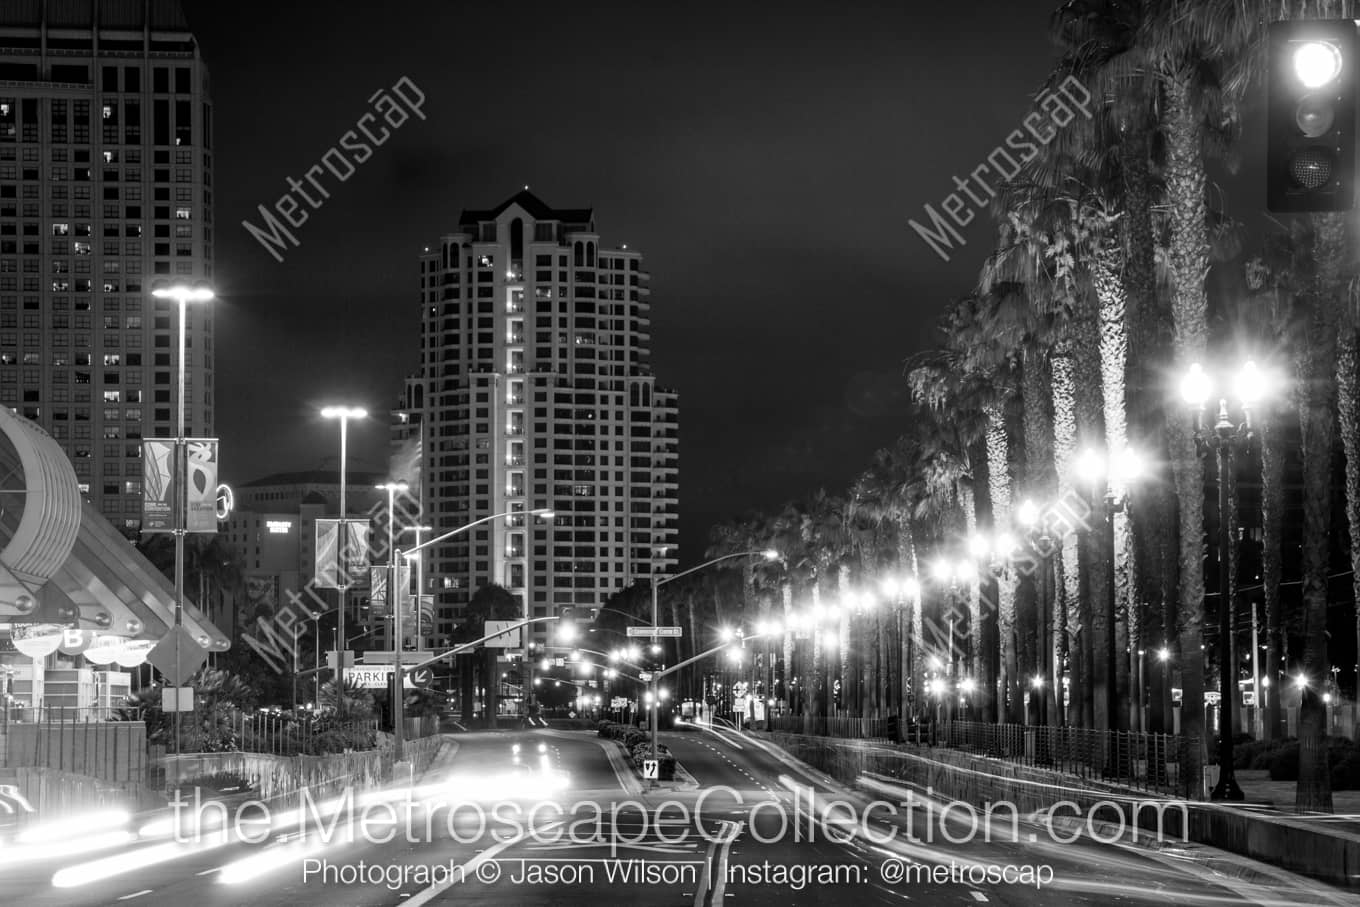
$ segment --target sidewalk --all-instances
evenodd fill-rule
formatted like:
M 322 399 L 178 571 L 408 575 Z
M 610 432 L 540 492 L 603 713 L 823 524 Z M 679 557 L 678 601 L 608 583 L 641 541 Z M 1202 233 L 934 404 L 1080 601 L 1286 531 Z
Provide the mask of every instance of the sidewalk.
M 1292 815 L 1296 799 L 1297 781 L 1271 781 L 1268 770 L 1237 770 L 1235 776 L 1246 797 L 1246 805 L 1258 804 L 1271 806 L 1278 810 Z M 1360 790 L 1333 791 L 1333 812 L 1339 816 L 1360 816 Z

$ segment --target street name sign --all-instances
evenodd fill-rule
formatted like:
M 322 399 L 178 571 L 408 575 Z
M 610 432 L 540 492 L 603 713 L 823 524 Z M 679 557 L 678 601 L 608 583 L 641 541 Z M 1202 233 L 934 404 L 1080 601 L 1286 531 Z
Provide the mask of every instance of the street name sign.
M 677 626 L 673 627 L 667 626 L 628 626 L 625 634 L 630 637 L 646 637 L 650 638 L 661 637 L 678 638 L 682 636 L 682 628 Z

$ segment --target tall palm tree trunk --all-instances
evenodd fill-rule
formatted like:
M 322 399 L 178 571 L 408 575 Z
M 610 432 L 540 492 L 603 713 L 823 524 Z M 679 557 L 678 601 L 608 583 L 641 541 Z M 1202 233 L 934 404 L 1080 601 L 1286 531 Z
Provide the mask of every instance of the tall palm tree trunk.
M 994 705 L 991 696 L 983 695 L 983 720 L 1018 723 L 1023 720 L 1020 710 L 1022 704 L 1017 656 L 1015 600 L 1016 578 L 1013 570 L 1007 570 L 997 579 L 997 632 L 1000 658 Z M 998 403 L 987 408 L 986 448 L 993 526 L 997 531 L 1009 531 L 1011 519 L 1011 480 L 1009 466 L 1009 449 L 1004 410 Z M 979 693 L 993 689 L 979 676 Z
M 1111 465 L 1108 481 L 1111 494 L 1118 501 L 1127 495 L 1124 476 L 1118 466 L 1127 446 L 1126 373 L 1128 353 L 1127 306 L 1125 287 L 1118 274 L 1121 250 L 1111 242 L 1103 242 L 1095 258 L 1095 289 L 1099 305 L 1100 337 L 1099 342 L 1103 412 L 1107 458 Z M 1109 628 L 1107 656 L 1112 654 L 1116 664 L 1110 665 L 1114 687 L 1110 692 L 1115 703 L 1127 703 L 1129 699 L 1129 618 L 1132 613 L 1130 571 L 1131 538 L 1128 507 L 1113 513 L 1113 599 L 1107 603 L 1106 623 Z M 1115 707 L 1111 721 L 1114 726 L 1127 729 L 1129 711 Z
M 1266 405 L 1258 416 L 1257 431 L 1261 439 L 1262 481 L 1262 566 L 1263 596 L 1266 624 L 1266 660 L 1263 689 L 1256 695 L 1265 697 L 1263 720 L 1263 739 L 1274 740 L 1280 736 L 1283 657 L 1285 651 L 1284 624 L 1280 590 L 1282 579 L 1284 483 L 1285 452 L 1280 428 L 1275 423 L 1273 408 Z
M 1045 352 L 1034 343 L 1026 352 L 1022 365 L 1021 386 L 1027 490 L 1036 504 L 1047 506 L 1051 503 L 1055 490 L 1053 443 L 1054 427 L 1051 412 L 1051 383 Z M 1060 639 L 1055 605 L 1060 584 L 1053 571 L 1054 539 L 1047 534 L 1050 529 L 1036 526 L 1040 535 L 1037 544 L 1035 652 L 1034 675 L 1044 678 L 1045 720 L 1052 725 L 1060 724 L 1058 704 L 1062 691 L 1061 682 L 1062 672 Z
M 1360 376 L 1357 372 L 1357 319 L 1351 310 L 1339 334 L 1337 361 L 1338 418 L 1345 460 L 1345 504 L 1350 546 L 1349 550 L 1352 588 L 1352 598 L 1356 625 L 1357 665 L 1360 665 Z
M 1204 285 L 1209 259 L 1205 192 L 1206 186 L 1201 130 L 1191 92 L 1192 75 L 1187 66 L 1168 73 L 1165 80 L 1167 137 L 1166 183 L 1171 215 L 1170 262 L 1174 285 L 1172 299 L 1174 367 L 1179 374 L 1203 359 L 1207 342 L 1207 303 Z M 1193 435 L 1190 412 L 1173 404 L 1168 410 L 1168 441 L 1180 516 L 1180 576 L 1178 662 L 1181 671 L 1183 752 L 1180 766 L 1186 795 L 1198 798 L 1201 794 L 1205 748 L 1203 630 L 1204 610 L 1203 539 L 1204 471 Z
M 1053 530 L 1061 535 L 1057 570 L 1061 595 L 1056 611 L 1059 625 L 1059 652 L 1057 674 L 1061 685 L 1062 665 L 1065 660 L 1069 681 L 1069 703 L 1066 710 L 1066 723 L 1082 727 L 1089 680 L 1089 666 L 1084 654 L 1088 628 L 1083 625 L 1080 604 L 1083 599 L 1079 566 L 1078 541 L 1074 526 L 1058 523 Z M 1074 371 L 1069 342 L 1063 339 L 1056 347 L 1051 360 L 1053 407 L 1053 454 L 1060 507 L 1069 508 L 1078 498 L 1073 482 L 1073 466 L 1076 455 L 1076 398 Z
M 1345 222 L 1341 214 L 1314 215 L 1315 235 L 1314 253 L 1318 271 L 1318 291 L 1306 300 L 1309 308 L 1298 384 L 1302 438 L 1304 526 L 1302 588 L 1304 623 L 1303 671 L 1308 682 L 1302 691 L 1299 718 L 1299 775 L 1295 807 L 1300 810 L 1332 811 L 1332 795 L 1326 743 L 1327 711 L 1322 696 L 1330 667 L 1327 649 L 1327 597 L 1331 520 L 1331 467 L 1336 425 L 1332 410 L 1337 356 L 1337 334 L 1341 287 L 1340 271 L 1345 257 Z

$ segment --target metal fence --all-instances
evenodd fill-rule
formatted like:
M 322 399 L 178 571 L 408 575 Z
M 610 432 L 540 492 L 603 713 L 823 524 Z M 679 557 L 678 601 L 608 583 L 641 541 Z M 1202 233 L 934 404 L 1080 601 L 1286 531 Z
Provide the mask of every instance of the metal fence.
M 0 724 L 0 763 L 9 768 L 44 768 L 84 775 L 110 782 L 141 782 L 147 769 L 147 730 L 138 713 L 132 712 L 121 715 L 125 720 L 113 720 L 118 710 L 87 708 L 46 707 L 42 708 L 6 709 Z
M 787 715 L 770 717 L 767 729 L 792 734 L 887 743 L 911 743 L 926 746 L 942 746 L 1015 763 L 1152 792 L 1175 794 L 1181 791 L 1180 765 L 1185 740 L 1177 735 L 1094 730 L 1080 728 L 994 724 L 957 720 L 934 724 L 903 723 L 892 717 L 873 719 Z
M 1076 728 L 986 723 L 956 720 L 942 723 L 932 742 L 929 728 L 919 728 L 913 733 L 924 734 L 923 742 L 931 742 L 1007 761 L 1056 771 L 1091 780 L 1098 780 L 1143 790 L 1172 793 L 1177 792 L 1184 738 L 1169 734 L 1141 733 Z
M 323 716 L 312 718 L 297 718 L 269 713 L 251 713 L 237 712 L 227 717 L 225 727 L 219 725 L 213 728 L 213 736 L 218 744 L 208 751 L 238 751 L 284 756 L 307 755 L 322 755 L 350 750 L 363 750 L 376 748 L 379 723 L 376 719 L 348 721 L 332 721 Z M 182 743 L 191 744 L 193 737 L 181 730 Z
M 818 716 L 780 715 L 768 717 L 766 726 L 768 730 L 788 733 L 835 737 L 846 739 L 859 739 L 882 742 L 895 742 L 899 739 L 899 727 L 897 718 L 857 718 L 841 716 Z
M 414 740 L 434 736 L 440 732 L 440 717 L 435 715 L 408 717 L 404 719 L 403 727 L 405 738 L 409 740 Z

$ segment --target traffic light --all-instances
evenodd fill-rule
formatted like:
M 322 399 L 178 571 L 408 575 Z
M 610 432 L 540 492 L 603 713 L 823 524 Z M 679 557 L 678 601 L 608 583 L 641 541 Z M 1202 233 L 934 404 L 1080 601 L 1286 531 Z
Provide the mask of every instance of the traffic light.
M 1317 20 L 1300 19 L 1272 23 L 1269 28 L 1267 172 L 1267 209 L 1273 212 L 1308 212 L 1345 211 L 1353 208 L 1356 146 L 1357 26 L 1355 20 Z

